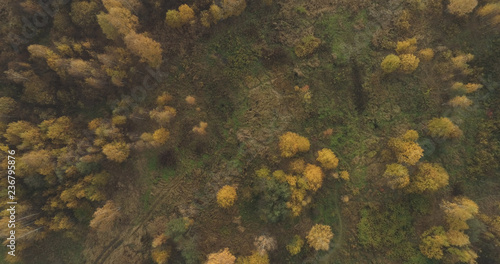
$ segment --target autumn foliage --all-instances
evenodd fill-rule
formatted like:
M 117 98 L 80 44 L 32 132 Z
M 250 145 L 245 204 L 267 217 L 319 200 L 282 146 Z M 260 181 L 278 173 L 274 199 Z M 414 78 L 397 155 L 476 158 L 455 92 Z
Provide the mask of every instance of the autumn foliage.
M 402 136 L 389 139 L 388 145 L 394 152 L 399 163 L 405 163 L 411 165 L 415 165 L 420 159 L 423 155 L 423 150 L 416 141 L 418 138 L 418 133 L 414 130 L 408 130 Z
M 325 169 L 335 169 L 338 165 L 339 160 L 338 159 L 334 153 L 329 149 L 325 148 L 317 152 L 318 156 L 316 160 L 321 163 L 321 166 Z
M 330 241 L 333 237 L 334 236 L 331 230 L 331 227 L 327 225 L 315 224 L 311 229 L 306 237 L 309 245 L 316 250 L 323 250 L 328 251 L 329 247 Z
M 306 138 L 298 135 L 298 134 L 291 132 L 286 132 L 286 133 L 281 136 L 280 135 L 279 143 L 279 147 L 281 151 L 281 156 L 286 157 L 291 157 L 298 153 L 299 152 L 305 152 L 309 150 L 310 146 L 309 140 Z
M 225 185 L 218 191 L 217 196 L 217 202 L 221 207 L 226 208 L 232 207 L 237 197 L 236 188 L 233 187 L 228 185 Z
M 458 126 L 454 124 L 451 120 L 445 117 L 441 117 L 443 118 L 434 118 L 429 122 L 427 128 L 428 126 L 429 134 L 433 137 L 435 137 L 449 139 L 458 138 L 462 136 L 462 132 Z
M 228 248 L 226 248 L 216 253 L 212 253 L 208 255 L 208 260 L 204 263 L 207 264 L 234 264 L 236 260 L 235 256 L 231 254 Z

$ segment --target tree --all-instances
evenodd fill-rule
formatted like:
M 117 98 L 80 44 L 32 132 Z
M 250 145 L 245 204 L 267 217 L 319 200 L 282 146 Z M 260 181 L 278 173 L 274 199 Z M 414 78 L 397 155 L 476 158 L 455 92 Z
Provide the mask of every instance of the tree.
M 170 256 L 170 250 L 166 250 L 154 249 L 151 253 L 153 261 L 158 264 L 166 264 Z
M 310 144 L 308 139 L 297 134 L 292 132 L 286 132 L 286 133 L 279 137 L 279 147 L 281 151 L 281 156 L 284 157 L 290 157 L 294 156 L 297 152 L 306 152 L 310 149 Z
M 478 2 L 477 0 L 450 0 L 448 6 L 448 11 L 453 14 L 459 16 L 464 16 L 469 13 L 477 6 Z
M 314 191 L 318 190 L 322 185 L 322 183 L 324 175 L 320 167 L 317 166 L 312 164 L 307 164 L 304 171 L 304 175 L 307 180 L 308 188 Z
M 199 125 L 194 127 L 193 127 L 192 131 L 197 134 L 200 135 L 205 135 L 206 133 L 206 128 L 208 127 L 208 123 L 201 121 L 200 121 Z
M 328 251 L 329 249 L 330 240 L 332 239 L 334 235 L 331 230 L 331 227 L 327 225 L 315 224 L 311 229 L 306 237 L 308 242 L 309 246 L 313 247 L 316 250 L 323 250 Z
M 75 138 L 76 131 L 75 131 L 72 123 L 70 118 L 66 116 L 63 116 L 56 119 L 44 120 L 40 125 L 41 130 L 46 133 L 47 137 L 52 140 L 54 144 L 68 144 L 72 142 Z
M 56 103 L 55 89 L 53 87 L 49 86 L 47 81 L 43 79 L 36 75 L 32 75 L 29 79 L 29 81 L 24 82 L 24 88 L 22 98 L 26 102 L 39 104 L 44 105 L 48 105 Z
M 8 124 L 5 134 L 3 135 L 7 141 L 9 143 L 13 145 L 20 145 L 25 137 L 23 134 L 36 128 L 34 125 L 26 121 L 16 121 L 18 122 L 13 122 Z
M 128 49 L 141 58 L 141 61 L 147 62 L 151 67 L 156 68 L 161 64 L 162 60 L 162 52 L 161 45 L 157 42 L 143 34 L 138 34 L 134 32 L 131 32 L 125 36 L 124 41 Z
M 0 97 L 0 120 L 10 116 L 8 115 L 16 110 L 17 104 L 15 100 L 9 97 Z
M 193 9 L 186 4 L 182 4 L 184 5 L 179 6 L 178 11 L 179 9 L 179 16 L 182 24 L 186 24 L 194 20 L 195 16 Z
M 269 259 L 267 254 L 261 255 L 259 252 L 255 251 L 250 256 L 246 256 L 238 257 L 236 264 L 269 264 Z
M 323 150 L 318 151 L 318 156 L 316 160 L 321 163 L 321 166 L 325 169 L 335 169 L 338 165 L 339 160 L 338 159 L 335 155 L 332 150 L 325 148 L 321 149 Z
M 443 187 L 448 185 L 449 176 L 445 169 L 439 164 L 433 163 L 422 162 L 417 165 L 417 171 L 416 175 L 412 177 L 409 189 L 409 191 L 414 192 L 421 193 L 427 191 L 435 191 Z
M 472 101 L 465 96 L 456 96 L 448 102 L 449 105 L 453 107 L 467 108 L 468 107 L 472 104 Z
M 128 156 L 130 151 L 130 149 L 129 145 L 124 142 L 116 141 L 112 143 L 109 143 L 103 146 L 102 151 L 106 156 L 109 160 L 115 161 L 120 163 L 124 161 Z
M 414 130 L 408 130 L 401 137 L 392 138 L 388 141 L 388 145 L 394 152 L 399 163 L 406 163 L 410 165 L 415 165 L 420 159 L 423 155 L 423 150 L 416 141 L 418 138 L 418 133 Z
M 286 248 L 291 255 L 293 256 L 298 254 L 301 250 L 304 243 L 303 239 L 298 235 L 295 235 L 292 241 L 288 244 L 287 244 Z
M 228 185 L 225 185 L 218 191 L 217 196 L 217 202 L 220 206 L 224 208 L 228 208 L 232 206 L 237 198 L 236 188 L 233 187 Z
M 439 260 L 443 258 L 443 247 L 449 246 L 444 228 L 441 226 L 435 226 L 427 230 L 423 233 L 421 237 L 421 242 L 419 247 L 422 254 L 429 258 L 433 259 L 437 259 Z
M 400 60 L 401 60 L 400 69 L 403 73 L 411 73 L 416 70 L 418 66 L 420 61 L 415 55 L 411 54 L 403 54 L 399 56 Z
M 215 24 L 220 20 L 223 19 L 223 13 L 222 9 L 218 6 L 214 4 L 212 4 L 209 9 L 209 11 L 212 17 Z
M 418 54 L 419 58 L 424 61 L 431 61 L 434 56 L 434 52 L 431 48 L 427 48 L 419 51 Z
M 399 57 L 393 54 L 389 54 L 391 55 L 387 55 L 381 63 L 381 67 L 382 69 L 385 73 L 389 73 L 393 72 L 399 68 L 400 66 L 401 61 Z
M 468 225 L 467 225 L 466 221 L 473 218 L 478 212 L 478 207 L 476 203 L 469 199 L 465 197 L 456 197 L 453 202 L 443 201 L 440 205 L 446 215 L 446 219 L 449 225 L 451 230 L 463 230 L 468 229 Z
M 138 18 L 134 15 L 127 9 L 122 7 L 112 6 L 107 6 L 108 13 L 101 12 L 101 13 L 97 15 L 97 20 L 103 32 L 108 39 L 116 40 L 120 36 L 126 35 L 131 32 L 135 32 L 138 25 Z
M 96 21 L 96 16 L 99 9 L 97 2 L 91 1 L 90 2 L 84 1 L 74 1 L 71 5 L 71 14 L 70 12 L 72 22 L 77 25 L 83 28 L 90 27 L 94 25 Z
M 152 137 L 157 145 L 163 145 L 168 139 L 170 134 L 169 131 L 163 128 L 160 128 L 154 132 Z
M 164 108 L 155 109 L 149 112 L 150 118 L 156 121 L 159 125 L 163 126 L 167 124 L 172 118 L 176 116 L 176 111 L 173 107 L 167 106 L 162 107 Z
M 254 245 L 259 253 L 259 254 L 264 255 L 271 251 L 275 250 L 277 245 L 276 244 L 276 240 L 272 237 L 264 235 L 262 235 L 258 237 L 257 236 L 254 242 Z
M 167 26 L 174 28 L 178 28 L 182 27 L 183 24 L 182 21 L 180 14 L 180 12 L 176 10 L 168 10 L 166 14 L 166 18 L 165 23 L 166 21 Z
M 410 54 L 414 53 L 417 49 L 416 45 L 417 41 L 416 38 L 410 38 L 412 39 L 407 39 L 403 41 L 399 41 L 397 42 L 396 51 L 399 54 Z
M 230 253 L 229 249 L 227 248 L 223 249 L 216 253 L 212 253 L 208 255 L 208 259 L 206 263 L 207 264 L 234 264 L 236 259 L 236 257 Z
M 244 0 L 222 0 L 221 4 L 221 8 L 223 12 L 223 19 L 227 18 L 231 16 L 238 16 L 243 12 L 246 7 L 246 1 Z
M 99 231 L 111 230 L 116 221 L 120 215 L 120 208 L 116 206 L 114 202 L 110 200 L 108 200 L 103 207 L 97 209 L 93 214 L 93 218 L 90 222 L 90 227 Z
M 49 176 L 54 172 L 55 166 L 51 153 L 45 149 L 40 150 L 31 151 L 23 155 L 21 158 L 22 163 L 26 165 L 29 173 L 24 173 L 19 175 L 25 176 L 29 176 L 34 174 L 34 172 L 38 173 L 45 176 Z
M 395 163 L 387 165 L 386 164 L 386 169 L 383 175 L 383 178 L 387 181 L 387 185 L 392 189 L 400 189 L 405 187 L 409 185 L 410 180 L 408 170 L 405 166 L 404 166 L 400 164 Z
M 441 117 L 443 118 L 434 118 L 429 122 L 427 127 L 429 131 L 429 134 L 433 137 L 437 137 L 449 139 L 458 138 L 462 136 L 462 132 L 459 127 L 454 124 L 451 120 L 445 117 Z

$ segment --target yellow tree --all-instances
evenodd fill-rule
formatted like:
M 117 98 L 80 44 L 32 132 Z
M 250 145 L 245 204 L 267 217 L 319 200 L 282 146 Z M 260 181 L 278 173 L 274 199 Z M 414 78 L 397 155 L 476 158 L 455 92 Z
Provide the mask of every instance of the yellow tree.
M 124 142 L 116 141 L 112 143 L 109 143 L 103 146 L 102 151 L 106 156 L 109 160 L 115 161 L 120 163 L 124 161 L 128 157 L 130 150 L 129 145 Z
M 466 221 L 474 217 L 478 212 L 478 207 L 476 203 L 469 199 L 465 197 L 458 197 L 453 200 L 453 202 L 443 201 L 440 205 L 446 215 L 446 219 L 449 225 L 451 230 L 463 230 L 468 229 L 468 225 L 467 225 Z
M 234 203 L 237 197 L 236 188 L 233 187 L 228 185 L 224 185 L 218 192 L 217 195 L 217 201 L 219 205 L 220 206 L 224 208 L 228 208 L 232 206 Z
M 168 139 L 170 134 L 169 131 L 164 128 L 160 128 L 154 132 L 152 136 L 154 140 L 156 145 L 163 145 Z
M 292 132 L 286 132 L 286 133 L 279 137 L 279 147 L 281 151 L 281 156 L 284 157 L 290 157 L 294 156 L 297 152 L 306 152 L 308 151 L 310 147 L 310 143 L 308 139 L 297 134 Z
M 339 160 L 333 152 L 332 150 L 325 148 L 321 149 L 323 150 L 318 151 L 318 156 L 316 160 L 321 163 L 321 166 L 325 169 L 335 169 L 338 165 Z
M 289 243 L 286 247 L 286 248 L 292 256 L 297 255 L 301 250 L 304 244 L 304 242 L 302 238 L 298 235 L 295 235 L 291 243 Z
M 212 253 L 208 255 L 208 259 L 206 263 L 204 264 L 234 264 L 236 259 L 236 257 L 230 253 L 229 249 L 227 248 L 224 249 L 216 253 Z
M 404 73 L 411 73 L 416 70 L 418 66 L 420 61 L 415 55 L 411 54 L 403 54 L 399 56 L 401 61 L 400 66 L 400 70 Z
M 170 256 L 170 250 L 153 249 L 151 253 L 153 261 L 158 264 L 165 264 L 167 263 Z
M 412 177 L 409 189 L 410 192 L 414 192 L 421 193 L 427 191 L 435 191 L 447 185 L 448 185 L 449 176 L 445 169 L 441 165 L 434 163 L 423 162 L 418 164 L 417 171 L 416 175 Z
M 472 104 L 472 101 L 465 96 L 456 96 L 448 102 L 449 105 L 453 107 L 467 108 L 468 107 Z
M 156 121 L 159 125 L 163 126 L 167 124 L 172 118 L 176 116 L 176 111 L 173 107 L 167 106 L 162 107 L 164 108 L 155 109 L 149 112 L 150 118 Z
M 188 4 L 184 4 L 180 6 L 179 5 L 178 11 L 179 9 L 179 13 L 180 19 L 182 24 L 186 24 L 190 22 L 195 19 L 195 14 L 192 8 L 187 5 Z
M 125 36 L 124 41 L 128 49 L 141 58 L 141 61 L 147 62 L 150 66 L 155 68 L 161 64 L 162 60 L 162 52 L 161 45 L 157 42 L 143 34 L 138 34 L 134 32 L 131 32 Z
M 389 54 L 391 55 L 387 55 L 381 63 L 381 67 L 382 69 L 385 73 L 389 73 L 393 72 L 399 68 L 400 66 L 401 61 L 399 57 L 393 54 Z
M 409 130 L 401 136 L 396 138 L 392 138 L 388 141 L 388 145 L 394 152 L 399 163 L 406 163 L 410 165 L 415 165 L 420 159 L 423 155 L 423 150 L 416 141 L 418 138 L 418 133 L 414 130 Z
M 443 247 L 449 246 L 446 234 L 444 228 L 441 226 L 435 226 L 427 230 L 423 233 L 421 237 L 421 242 L 419 246 L 420 250 L 422 254 L 429 258 L 434 259 L 438 259 L 438 260 L 442 259 L 444 254 L 443 251 Z
M 322 185 L 322 183 L 324 175 L 320 167 L 317 166 L 312 164 L 307 164 L 304 171 L 304 177 L 306 178 L 309 189 L 313 190 L 314 191 L 318 190 Z
M 462 132 L 458 126 L 454 124 L 451 120 L 445 117 L 441 117 L 443 118 L 434 118 L 429 122 L 427 127 L 429 131 L 429 134 L 433 137 L 438 137 L 451 139 L 454 138 L 458 138 L 462 136 Z
M 399 54 L 410 54 L 414 53 L 417 49 L 416 45 L 417 41 L 416 38 L 410 38 L 412 39 L 407 39 L 403 41 L 399 41 L 397 42 L 396 51 Z
M 477 0 L 450 0 L 448 6 L 448 11 L 453 14 L 459 16 L 464 16 L 469 13 L 477 6 L 478 2 Z
M 410 180 L 408 170 L 405 166 L 404 166 L 400 164 L 395 163 L 387 165 L 386 164 L 386 169 L 383 175 L 383 178 L 387 181 L 387 185 L 392 189 L 400 189 L 405 187 L 409 185 Z
M 231 16 L 238 16 L 243 12 L 246 7 L 246 0 L 222 0 L 221 3 L 221 8 L 223 12 L 223 18 L 227 18 Z
M 44 120 L 40 125 L 41 130 L 46 133 L 47 137 L 52 140 L 53 143 L 58 144 L 68 144 L 72 142 L 75 138 L 76 133 L 73 125 L 70 118 L 66 116 L 63 116 L 56 119 Z
M 176 10 L 168 10 L 166 14 L 166 18 L 165 21 L 167 25 L 168 26 L 174 28 L 178 28 L 182 27 L 183 24 L 181 19 L 180 12 Z
M 327 225 L 315 224 L 311 229 L 306 237 L 309 245 L 318 251 L 319 250 L 323 250 L 328 251 L 329 249 L 330 240 L 332 239 L 334 235 L 331 230 L 331 227 Z
M 120 35 L 126 35 L 131 32 L 135 32 L 138 25 L 138 18 L 131 14 L 130 10 L 122 7 L 112 6 L 108 8 L 108 13 L 101 12 L 101 13 L 97 15 L 97 20 L 103 32 L 108 39 L 116 40 Z

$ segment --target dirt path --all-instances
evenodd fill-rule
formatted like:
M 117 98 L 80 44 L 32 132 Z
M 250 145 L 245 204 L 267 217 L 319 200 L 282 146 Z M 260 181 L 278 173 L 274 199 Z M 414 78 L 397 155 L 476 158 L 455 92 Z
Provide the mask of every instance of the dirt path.
M 104 264 L 111 254 L 122 245 L 124 241 L 126 241 L 140 229 L 147 221 L 151 219 L 156 208 L 165 200 L 166 196 L 174 194 L 176 196 L 183 193 L 184 189 L 185 188 L 181 188 L 185 175 L 175 177 L 168 182 L 160 181 L 158 184 L 162 190 L 156 197 L 156 198 L 151 206 L 148 211 L 144 212 L 139 219 L 137 224 L 131 227 L 120 235 L 119 237 L 111 241 L 98 256 L 92 263 L 100 264 Z M 175 206 L 183 200 L 175 198 L 173 206 Z

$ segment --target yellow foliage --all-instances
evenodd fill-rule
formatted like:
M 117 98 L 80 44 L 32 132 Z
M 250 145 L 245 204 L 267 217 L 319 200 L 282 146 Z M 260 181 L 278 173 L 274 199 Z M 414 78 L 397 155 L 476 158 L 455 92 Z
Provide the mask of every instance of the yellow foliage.
M 397 42 L 396 51 L 399 54 L 411 54 L 415 52 L 417 48 L 416 45 L 417 41 L 416 38 L 410 38 L 412 39 L 407 39 L 403 41 L 399 41 Z
M 410 180 L 408 170 L 405 166 L 404 166 L 400 164 L 395 163 L 387 165 L 386 164 L 386 169 L 383 175 L 383 176 L 387 181 L 387 185 L 392 189 L 400 189 L 406 187 L 409 183 Z
M 258 170 L 256 170 L 256 176 L 259 178 L 269 178 L 271 172 L 270 172 L 269 168 L 265 167 L 267 166 L 263 166 Z
M 293 256 L 298 254 L 301 250 L 304 243 L 303 239 L 300 236 L 296 235 L 295 234 L 294 238 L 291 243 L 286 246 L 286 248 L 291 255 Z
M 279 147 L 281 151 L 281 156 L 286 157 L 290 157 L 294 156 L 297 152 L 306 152 L 310 149 L 310 144 L 308 139 L 297 134 L 292 132 L 286 132 L 286 133 L 279 137 Z
M 150 118 L 154 120 L 159 124 L 163 126 L 167 124 L 172 118 L 176 116 L 176 110 L 173 108 L 169 106 L 164 106 L 162 110 L 156 110 L 156 109 L 149 112 Z
M 182 4 L 184 5 L 179 6 L 178 11 L 179 9 L 179 16 L 182 24 L 186 24 L 193 20 L 194 20 L 195 16 L 193 9 L 186 4 Z
M 209 28 L 211 25 L 212 18 L 209 12 L 210 11 L 205 10 L 200 13 L 200 21 L 203 27 Z
M 331 227 L 327 225 L 315 224 L 311 229 L 306 237 L 309 245 L 318 251 L 319 250 L 323 250 L 328 251 L 329 247 L 330 241 L 333 237 L 334 236 L 331 230 Z
M 236 259 L 236 257 L 230 253 L 229 249 L 227 248 L 224 249 L 216 253 L 212 253 L 208 255 L 208 259 L 206 263 L 204 264 L 234 264 Z
M 185 99 L 186 103 L 188 103 L 190 105 L 195 105 L 196 103 L 196 99 L 192 96 L 187 96 Z
M 237 259 L 236 264 L 269 264 L 269 259 L 267 254 L 261 254 L 257 251 L 252 254 L 253 255 L 248 256 L 240 257 Z
M 457 246 L 462 246 L 469 245 L 470 243 L 469 237 L 464 233 L 458 230 L 451 229 L 446 232 L 447 240 L 448 241 L 450 245 Z
M 163 233 L 161 233 L 161 234 L 155 237 L 152 242 L 152 247 L 155 248 L 160 246 L 166 243 L 168 239 L 168 237 Z
M 382 69 L 385 73 L 389 73 L 393 72 L 399 68 L 400 66 L 401 61 L 399 57 L 393 54 L 389 54 L 391 55 L 387 55 L 381 63 L 381 67 Z
M 449 105 L 453 107 L 467 108 L 468 107 L 472 104 L 472 101 L 465 96 L 456 96 L 448 102 Z
M 406 163 L 410 165 L 415 165 L 420 159 L 423 155 L 423 149 L 415 142 L 418 137 L 418 133 L 413 130 L 408 130 L 405 134 L 400 137 L 396 138 L 392 138 L 388 141 L 388 145 L 394 152 L 399 163 Z
M 209 11 L 214 20 L 214 23 L 218 23 L 216 22 L 222 19 L 223 19 L 223 13 L 220 7 L 214 4 L 212 4 L 209 9 Z
M 444 229 L 440 226 L 438 227 L 434 226 L 422 234 L 422 238 L 421 243 L 419 247 L 422 254 L 429 258 L 433 259 L 437 259 L 439 260 L 443 258 L 443 246 L 449 246 L 446 235 Z
M 117 115 L 112 117 L 112 124 L 115 125 L 124 125 L 126 123 L 127 117 L 122 115 Z
M 140 57 L 142 61 L 147 62 L 151 67 L 155 68 L 159 66 L 162 62 L 162 51 L 160 43 L 159 43 L 143 34 L 138 34 L 134 32 L 131 32 L 125 36 L 124 41 L 128 49 L 132 52 Z
M 172 100 L 172 96 L 168 93 L 164 92 L 159 96 L 157 97 L 156 102 L 158 106 L 163 106 L 167 103 Z
M 151 251 L 153 261 L 158 264 L 166 264 L 170 255 L 170 250 L 163 250 L 155 249 Z
M 443 118 L 434 118 L 429 122 L 427 128 L 428 126 L 429 133 L 432 137 L 453 138 L 458 138 L 462 136 L 462 132 L 459 127 L 454 124 L 451 120 L 445 117 L 441 117 Z
M 228 185 L 225 185 L 218 191 L 217 196 L 217 201 L 219 205 L 220 206 L 224 208 L 228 208 L 232 206 L 237 198 L 236 188 L 233 187 Z
M 458 16 L 464 16 L 468 13 L 469 13 L 476 7 L 478 3 L 477 0 L 451 0 L 449 1 L 448 10 L 449 12 Z
M 451 58 L 451 62 L 453 67 L 458 70 L 461 70 L 464 74 L 468 74 L 470 71 L 468 70 L 468 66 L 469 67 L 467 63 L 473 59 L 474 57 L 474 55 L 470 54 L 466 54 L 464 55 L 459 55 L 455 57 Z
M 168 26 L 172 28 L 180 28 L 183 24 L 183 22 L 180 15 L 180 12 L 176 10 L 168 10 L 166 14 L 166 21 L 165 19 L 167 26 Z
M 451 230 L 461 230 L 468 229 L 468 225 L 467 225 L 466 221 L 474 217 L 478 212 L 478 207 L 476 203 L 469 199 L 465 197 L 459 197 L 455 198 L 453 202 L 443 201 L 440 205 L 446 215 L 446 219 L 449 225 Z
M 421 193 L 428 190 L 430 191 L 434 191 L 448 185 L 449 176 L 445 169 L 439 164 L 423 162 L 418 164 L 418 169 L 416 175 L 414 176 L 410 186 L 410 191 Z
M 500 3 L 489 3 L 481 7 L 477 10 L 477 14 L 480 16 L 488 16 L 492 14 L 499 13 L 500 13 Z
M 350 179 L 349 174 L 348 172 L 344 170 L 345 171 L 341 171 L 340 174 L 340 178 L 346 181 L 348 181 Z
M 296 159 L 292 161 L 291 161 L 289 166 L 291 171 L 297 173 L 301 173 L 303 172 L 305 167 L 305 163 L 304 159 Z
M 465 85 L 465 87 L 466 93 L 470 93 L 474 92 L 479 89 L 483 87 L 483 85 L 479 84 L 469 83 Z
M 221 2 L 221 6 L 223 18 L 227 18 L 231 16 L 238 16 L 243 12 L 246 7 L 246 1 L 244 0 L 222 0 Z
M 434 51 L 431 48 L 428 48 L 420 50 L 418 54 L 419 58 L 423 60 L 424 61 L 429 61 L 433 59 L 434 55 Z
M 130 152 L 129 145 L 124 142 L 120 142 L 116 141 L 115 142 L 107 144 L 103 146 L 102 151 L 106 156 L 109 160 L 115 161 L 120 163 L 126 160 Z
M 316 160 L 321 163 L 321 166 L 325 169 L 335 169 L 338 165 L 339 160 L 333 152 L 332 150 L 325 148 L 321 149 L 323 150 L 318 151 L 318 156 Z
M 157 145 L 163 145 L 168 139 L 170 134 L 169 131 L 163 128 L 159 128 L 161 129 L 156 130 L 153 135 L 153 138 Z
M 206 133 L 206 129 L 208 125 L 206 122 L 200 121 L 199 125 L 194 127 L 193 127 L 192 131 L 197 134 L 200 135 L 205 135 Z
M 313 190 L 314 191 L 318 190 L 322 185 L 322 183 L 324 175 L 320 167 L 317 166 L 312 164 L 307 164 L 305 169 L 304 171 L 304 175 L 307 180 L 308 185 L 309 189 Z
M 282 170 L 277 170 L 272 173 L 272 174 L 274 178 L 280 182 L 285 182 L 287 181 L 285 172 Z
M 400 68 L 402 72 L 407 73 L 411 73 L 416 70 L 418 66 L 420 61 L 417 57 L 412 54 L 403 54 L 399 56 L 401 61 L 401 63 Z

